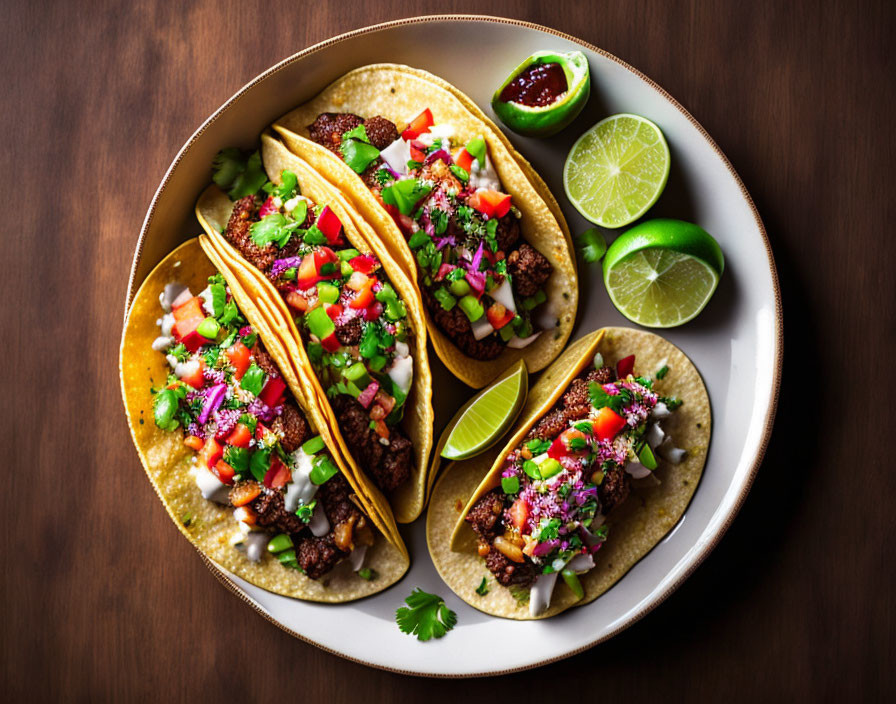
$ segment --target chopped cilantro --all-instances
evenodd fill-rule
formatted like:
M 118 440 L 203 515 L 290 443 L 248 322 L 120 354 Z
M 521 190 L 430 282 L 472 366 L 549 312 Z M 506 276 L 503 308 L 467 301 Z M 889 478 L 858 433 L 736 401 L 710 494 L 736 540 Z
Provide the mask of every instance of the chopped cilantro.
M 660 397 L 659 401 L 663 402 L 670 411 L 673 411 L 680 407 L 683 403 L 683 401 L 675 397 Z
M 408 160 L 407 167 L 408 171 L 416 170 L 422 167 L 423 164 L 419 161 L 413 160 Z
M 535 480 L 541 479 L 542 477 L 537 464 L 531 460 L 526 460 L 523 464 L 523 469 L 526 474 L 531 478 Z
M 250 237 L 253 243 L 262 248 L 274 242 L 278 248 L 283 248 L 288 242 L 294 232 L 298 229 L 301 223 L 287 219 L 282 213 L 273 213 L 254 223 L 250 227 Z
M 394 176 L 385 168 L 380 168 L 374 173 L 374 177 L 378 185 L 383 186 L 394 180 Z
M 433 638 L 441 638 L 457 624 L 456 614 L 447 607 L 443 599 L 436 595 L 425 592 L 417 587 L 405 601 L 406 606 L 401 607 L 396 610 L 396 622 L 403 633 L 416 635 L 420 641 L 427 641 Z
M 224 452 L 223 457 L 224 461 L 232 467 L 240 475 L 246 474 L 249 470 L 249 465 L 250 457 L 248 448 L 230 446 L 226 446 Z
M 467 143 L 465 147 L 466 151 L 477 161 L 480 169 L 484 169 L 486 162 L 486 144 L 482 135 L 478 135 Z
M 596 410 L 607 406 L 617 413 L 621 412 L 623 407 L 632 399 L 631 393 L 625 389 L 619 389 L 619 394 L 615 395 L 611 395 L 606 392 L 601 385 L 594 382 L 589 383 L 589 400 Z
M 305 200 L 299 200 L 298 202 L 290 213 L 290 215 L 295 222 L 303 224 L 308 215 L 308 202 Z
M 666 365 L 665 365 L 656 371 L 655 375 L 656 379 L 663 379 L 667 374 L 670 368 Z
M 378 574 L 376 571 L 370 568 L 365 567 L 358 570 L 358 576 L 366 581 L 371 581 L 377 578 Z
M 257 481 L 263 481 L 265 475 L 270 467 L 270 457 L 273 452 L 269 449 L 260 449 L 251 454 L 249 466 L 250 472 Z
M 569 450 L 574 452 L 584 450 L 587 446 L 587 441 L 583 438 L 577 437 L 573 437 L 567 442 Z
M 254 194 L 260 190 L 267 180 L 260 154 L 257 150 L 248 157 L 238 149 L 232 147 L 218 152 L 213 161 L 213 181 L 221 188 L 227 191 L 230 198 L 234 200 Z
M 347 133 L 343 135 L 343 139 L 340 149 L 345 163 L 357 173 L 362 174 L 380 155 L 380 151 L 374 146 L 365 141 L 354 139 L 346 139 Z M 362 130 L 364 126 L 359 126 Z
M 404 179 L 382 189 L 381 195 L 385 204 L 396 206 L 402 214 L 409 215 L 414 211 L 417 203 L 432 191 L 432 187 L 424 184 L 415 179 Z
M 534 439 L 526 443 L 526 447 L 535 455 L 541 454 L 547 451 L 551 444 L 551 440 L 542 440 Z
M 317 500 L 316 499 L 307 504 L 303 504 L 298 507 L 296 514 L 303 523 L 309 523 L 313 514 L 315 508 L 317 504 Z
M 281 186 L 276 186 L 273 190 L 273 195 L 280 198 L 285 201 L 291 199 L 296 193 L 298 183 L 296 173 L 284 169 L 281 173 Z
M 182 516 L 181 521 L 184 526 L 188 528 L 191 524 L 193 519 L 193 514 L 189 512 Z
M 183 343 L 179 343 L 168 351 L 168 354 L 174 356 L 178 362 L 184 362 L 189 357 L 189 353 Z
M 585 421 L 581 421 L 576 423 L 573 427 L 577 430 L 587 435 L 592 434 L 593 432 L 593 426 L 591 422 Z
M 430 212 L 430 219 L 434 227 L 435 235 L 442 235 L 447 230 L 449 213 L 440 209 L 434 208 Z
M 558 538 L 559 534 L 559 529 L 561 524 L 561 520 L 555 517 L 550 519 L 544 518 L 539 523 L 539 534 L 538 541 L 543 542 Z
M 475 590 L 478 595 L 483 596 L 487 595 L 489 592 L 487 578 L 483 577 L 481 582 Z
M 253 362 L 244 374 L 240 381 L 241 388 L 251 393 L 255 396 L 259 395 L 262 389 L 266 374 L 255 362 Z
M 153 407 L 154 419 L 157 426 L 164 430 L 173 430 L 178 427 L 179 422 L 175 417 L 178 407 L 178 398 L 175 391 L 167 388 L 158 392 L 153 399 Z

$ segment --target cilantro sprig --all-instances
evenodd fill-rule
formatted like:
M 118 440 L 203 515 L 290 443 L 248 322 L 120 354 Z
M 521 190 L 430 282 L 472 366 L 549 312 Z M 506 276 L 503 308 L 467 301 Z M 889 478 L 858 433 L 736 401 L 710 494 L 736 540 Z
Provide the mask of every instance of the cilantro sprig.
M 615 395 L 608 394 L 601 385 L 594 382 L 589 383 L 589 400 L 596 410 L 607 406 L 620 415 L 622 410 L 632 399 L 632 394 L 626 389 L 619 389 L 619 393 Z
M 268 180 L 262 164 L 261 156 L 258 150 L 248 156 L 236 148 L 227 148 L 218 152 L 213 161 L 213 180 L 216 185 L 227 191 L 230 198 L 234 200 L 257 193 Z
M 457 624 L 457 615 L 447 607 L 443 599 L 437 595 L 428 593 L 418 587 L 404 601 L 407 606 L 399 607 L 396 611 L 396 622 L 403 633 L 416 635 L 419 641 L 427 641 L 433 638 L 441 638 Z

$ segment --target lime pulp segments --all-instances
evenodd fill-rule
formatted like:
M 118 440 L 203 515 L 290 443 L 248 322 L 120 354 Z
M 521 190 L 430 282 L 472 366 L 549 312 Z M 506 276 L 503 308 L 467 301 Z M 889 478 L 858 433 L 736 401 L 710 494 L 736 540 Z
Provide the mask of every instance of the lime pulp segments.
M 573 146 L 565 162 L 563 177 L 566 194 L 572 203 L 585 218 L 598 225 L 609 228 L 622 227 L 638 219 L 656 202 L 666 185 L 670 167 L 669 148 L 661 131 L 654 123 L 640 116 L 628 114 L 618 114 L 606 118 L 584 133 Z

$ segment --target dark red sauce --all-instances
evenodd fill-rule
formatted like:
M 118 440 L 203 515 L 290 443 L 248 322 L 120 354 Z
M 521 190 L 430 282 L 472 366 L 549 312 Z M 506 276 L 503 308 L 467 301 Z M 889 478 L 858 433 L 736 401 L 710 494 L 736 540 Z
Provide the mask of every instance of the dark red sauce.
M 548 105 L 556 101 L 568 88 L 565 73 L 558 62 L 540 64 L 536 63 L 531 65 L 513 79 L 502 91 L 499 98 L 502 102 L 512 102 L 532 107 L 540 107 Z

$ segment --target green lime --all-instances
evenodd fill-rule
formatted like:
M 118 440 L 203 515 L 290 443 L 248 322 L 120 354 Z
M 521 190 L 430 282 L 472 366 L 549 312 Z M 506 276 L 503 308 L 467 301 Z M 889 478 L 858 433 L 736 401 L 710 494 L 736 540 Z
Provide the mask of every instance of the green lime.
M 670 152 L 663 134 L 655 124 L 640 116 L 629 114 L 617 114 L 603 120 L 584 133 L 572 147 L 565 162 L 563 175 L 565 191 L 571 202 L 584 217 L 595 224 L 609 228 L 617 228 L 630 224 L 642 216 L 658 199 L 666 184 L 670 168 Z
M 533 54 L 518 66 L 496 91 L 491 101 L 492 107 L 496 114 L 507 127 L 519 134 L 532 137 L 548 137 L 561 131 L 575 119 L 587 103 L 590 93 L 590 73 L 587 59 L 582 52 L 557 53 L 546 51 L 540 51 Z M 529 83 L 530 87 L 552 92 L 558 99 L 543 105 L 524 104 L 517 99 L 511 101 L 509 92 L 520 85 L 519 81 Z M 552 78 L 546 73 L 552 69 L 559 81 L 552 83 Z
M 444 458 L 454 460 L 466 459 L 479 454 L 493 445 L 509 428 L 516 419 L 523 406 L 528 390 L 528 374 L 524 359 L 520 361 L 506 371 L 487 388 L 480 392 L 458 411 L 443 433 L 443 446 L 440 454 Z
M 679 220 L 667 219 L 654 219 L 635 226 L 619 237 L 609 248 L 603 260 L 604 283 L 615 307 L 626 317 L 634 322 L 648 327 L 665 328 L 678 326 L 694 318 L 705 306 L 713 294 L 724 269 L 724 257 L 716 240 L 699 226 Z

